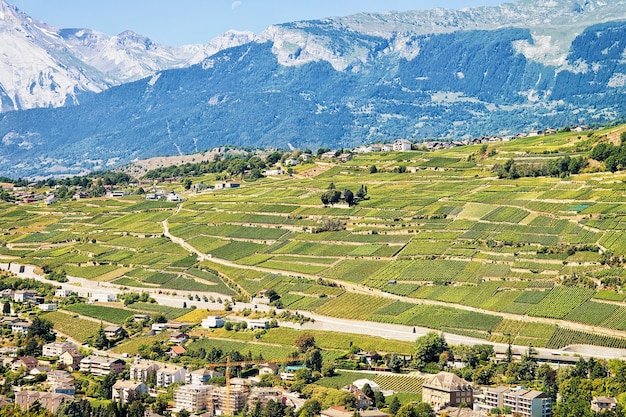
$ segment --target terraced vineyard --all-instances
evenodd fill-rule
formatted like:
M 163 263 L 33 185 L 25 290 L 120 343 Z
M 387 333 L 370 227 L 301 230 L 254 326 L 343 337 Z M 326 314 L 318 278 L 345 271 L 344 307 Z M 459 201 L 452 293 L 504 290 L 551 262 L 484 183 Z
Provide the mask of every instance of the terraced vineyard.
M 623 126 L 585 136 L 563 133 L 556 136 L 486 144 L 489 152 L 483 154 L 480 146 L 465 146 L 443 151 L 363 154 L 345 163 L 305 164 L 294 167 L 294 175 L 244 182 L 240 188 L 185 194 L 180 183 L 169 186 L 186 196 L 183 204 L 144 201 L 140 195 L 114 199 L 63 200 L 48 207 L 0 204 L 0 262 L 16 261 L 45 267 L 77 277 L 141 291 L 187 291 L 247 299 L 270 287 L 279 293 L 283 307 L 328 316 L 434 328 L 497 342 L 506 342 L 509 337 L 519 344 L 560 346 L 564 343 L 594 343 L 618 347 L 626 334 L 626 312 L 623 263 L 626 256 L 626 172 L 600 172 L 593 166 L 575 176 L 499 179 L 492 169 L 511 160 L 541 164 L 565 155 L 582 155 L 596 142 L 616 140 Z M 337 190 L 367 188 L 367 197 L 354 206 L 323 206 L 320 197 L 333 184 Z M 78 313 L 119 323 L 127 312 L 81 309 Z M 192 246 L 205 260 L 164 236 L 163 222 L 167 222 L 171 234 Z M 216 173 L 192 180 L 209 184 L 218 180 Z M 605 338 L 610 330 L 616 338 Z M 398 173 L 399 165 L 408 169 Z
M 384 390 L 389 390 L 402 393 L 422 393 L 422 386 L 425 380 L 425 378 L 407 375 L 389 374 L 378 374 L 372 379 Z

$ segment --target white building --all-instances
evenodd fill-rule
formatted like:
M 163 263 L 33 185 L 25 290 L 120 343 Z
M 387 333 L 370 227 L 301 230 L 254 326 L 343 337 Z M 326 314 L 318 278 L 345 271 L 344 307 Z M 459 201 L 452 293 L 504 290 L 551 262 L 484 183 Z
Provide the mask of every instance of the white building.
M 412 148 L 412 142 L 409 141 L 405 139 L 398 139 L 400 140 L 396 140 L 393 144 L 393 150 L 396 151 L 410 151 Z
M 28 322 L 19 321 L 14 323 L 11 325 L 12 333 L 18 333 L 27 334 L 31 324 Z
M 204 328 L 219 328 L 223 327 L 225 322 L 224 321 L 221 316 L 208 316 L 208 317 L 202 320 L 201 325 Z
M 62 289 L 56 289 L 55 294 L 55 296 L 60 297 L 68 297 L 72 295 L 74 293 L 70 290 L 68 289 L 64 289 L 60 288 Z
M 89 304 L 90 303 L 99 302 L 116 302 L 117 298 L 115 294 L 114 294 L 93 293 L 88 299 Z
M 170 193 L 172 194 L 167 195 L 167 201 L 172 202 L 178 202 L 183 201 L 183 198 L 179 195 L 175 193 Z
M 47 312 L 51 311 L 55 311 L 57 308 L 57 304 L 55 303 L 44 303 L 38 305 L 38 309 L 41 311 L 47 311 Z
M 166 388 L 170 385 L 174 383 L 180 382 L 184 382 L 186 377 L 187 371 L 185 368 L 179 366 L 171 365 L 165 365 L 156 371 L 156 383 L 157 387 L 162 387 Z
M 154 372 L 156 376 L 156 371 L 161 367 L 160 363 L 143 359 L 138 358 L 131 364 L 129 374 L 130 379 L 146 382 L 150 373 Z
M 528 390 L 521 388 L 516 388 L 512 389 L 501 386 L 499 387 L 485 389 L 485 402 L 478 404 L 481 409 L 490 410 L 494 408 L 498 408 L 503 409 L 507 407 L 511 409 L 511 413 L 526 417 L 552 417 L 552 399 L 546 394 L 540 391 L 534 390 Z
M 187 373 L 185 379 L 185 383 L 191 385 L 207 385 L 211 378 L 224 376 L 224 374 L 216 371 L 204 368 L 200 368 L 200 369 Z
M 73 343 L 67 342 L 52 342 L 54 343 L 49 343 L 43 346 L 42 355 L 46 357 L 51 357 L 60 356 L 67 351 L 78 351 L 78 348 Z

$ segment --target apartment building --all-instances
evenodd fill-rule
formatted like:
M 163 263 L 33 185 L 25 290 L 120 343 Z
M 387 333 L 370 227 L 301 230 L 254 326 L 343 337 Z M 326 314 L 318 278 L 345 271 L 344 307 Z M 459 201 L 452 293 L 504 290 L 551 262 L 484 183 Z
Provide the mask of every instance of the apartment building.
M 179 366 L 171 365 L 165 365 L 156 370 L 156 383 L 157 387 L 162 387 L 166 388 L 174 383 L 180 382 L 184 383 L 187 372 L 185 368 Z
M 54 357 L 61 356 L 64 352 L 69 351 L 78 351 L 77 346 L 70 342 L 54 342 L 43 345 L 42 354 L 45 357 Z
M 485 396 L 485 403 L 480 407 L 489 410 L 496 408 L 503 409 L 508 407 L 511 411 L 511 413 L 526 417 L 552 417 L 552 399 L 543 392 L 535 390 L 528 390 L 521 388 L 510 388 L 501 386 L 494 388 L 488 388 L 484 390 Z
M 204 410 L 208 410 L 213 411 L 213 386 L 205 385 L 182 385 L 174 392 L 174 400 L 175 408 L 179 410 L 186 410 L 190 412 L 194 412 Z
M 80 371 L 90 373 L 94 375 L 105 376 L 111 372 L 120 373 L 125 369 L 125 362 L 120 359 L 91 355 L 82 359 L 80 363 Z
M 141 359 L 136 359 L 130 366 L 130 379 L 137 380 L 137 381 L 146 382 L 150 373 L 154 372 L 156 376 L 156 371 L 162 366 L 158 362 Z

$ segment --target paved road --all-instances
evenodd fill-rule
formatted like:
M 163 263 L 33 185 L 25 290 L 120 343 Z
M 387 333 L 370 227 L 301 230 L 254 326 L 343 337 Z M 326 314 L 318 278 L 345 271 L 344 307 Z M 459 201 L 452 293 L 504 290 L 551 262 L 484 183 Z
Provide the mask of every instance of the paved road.
M 302 325 L 290 322 L 281 322 L 280 326 L 301 329 L 321 330 L 375 336 L 393 340 L 412 341 L 432 330 L 427 328 L 335 318 L 323 316 L 305 311 L 299 311 L 299 313 L 314 320 Z M 101 283 L 77 277 L 68 277 L 69 282 L 60 284 L 54 281 L 47 280 L 42 276 L 35 273 L 35 267 L 26 265 L 20 273 L 17 264 L 11 263 L 11 270 L 21 277 L 31 278 L 82 294 L 89 293 L 113 294 L 117 295 L 122 292 L 122 287 L 111 283 Z M 146 289 L 159 304 L 175 307 L 181 307 L 194 305 L 198 308 L 221 309 L 221 304 L 194 300 L 190 301 L 187 297 L 188 294 L 195 294 L 220 297 L 224 300 L 233 301 L 221 294 L 213 293 L 182 291 L 177 291 L 177 295 L 163 293 L 158 295 L 159 289 Z M 578 354 L 584 357 L 607 358 L 617 358 L 626 359 L 626 350 L 580 345 L 575 345 L 560 350 L 556 349 L 535 348 L 540 354 Z M 448 333 L 444 333 L 446 340 L 451 344 L 461 344 L 472 345 L 488 343 L 484 340 Z M 255 309 L 259 311 L 269 311 L 269 307 L 261 304 L 255 305 L 237 302 L 233 306 L 234 311 L 246 308 Z M 505 351 L 508 345 L 499 343 L 489 343 L 493 345 L 496 351 Z M 517 352 L 525 352 L 528 348 L 524 346 L 512 346 Z M 9 269 L 9 265 L 0 263 L 0 269 Z M 382 345 L 380 350 L 385 350 Z

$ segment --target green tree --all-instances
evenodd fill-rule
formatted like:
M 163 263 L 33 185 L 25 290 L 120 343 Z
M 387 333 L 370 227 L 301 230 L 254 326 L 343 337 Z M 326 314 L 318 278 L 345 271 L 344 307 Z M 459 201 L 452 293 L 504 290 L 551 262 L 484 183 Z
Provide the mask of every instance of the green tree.
M 267 403 L 263 414 L 264 417 L 284 417 L 285 415 L 285 407 L 280 403 L 270 399 Z
M 395 414 L 396 417 L 418 417 L 417 413 L 415 409 L 412 404 L 406 404 L 401 407 L 400 408 Z
M 389 405 L 389 412 L 394 415 L 396 415 L 401 406 L 401 404 L 397 396 L 393 396 L 393 397 Z
M 438 362 L 440 355 L 444 352 L 449 350 L 447 343 L 443 335 L 436 332 L 428 332 L 426 335 L 419 337 L 416 341 L 417 348 L 415 358 L 415 363 L 418 368 L 422 369 L 429 363 L 434 362 Z
M 93 344 L 97 349 L 103 349 L 108 348 L 109 344 L 109 342 L 106 336 L 106 334 L 104 330 L 102 322 L 101 321 L 99 329 Z
M 104 379 L 100 388 L 100 397 L 106 399 L 112 399 L 112 389 L 117 379 L 117 375 L 115 372 L 111 372 L 106 375 Z
M 352 206 L 354 203 L 354 194 L 351 190 L 347 189 L 344 189 L 343 194 L 343 198 L 346 203 L 350 206 Z
M 3 305 L 3 314 L 10 314 L 11 310 L 11 306 L 9 301 L 5 301 L 5 303 Z
M 368 383 L 367 383 L 363 385 L 362 391 L 368 398 L 373 399 L 375 394 L 374 393 L 374 392 Z
M 37 337 L 41 338 L 45 342 L 53 342 L 57 336 L 52 332 L 53 326 L 52 322 L 46 319 L 42 319 L 38 317 L 35 317 L 32 322 L 30 328 L 29 326 L 28 335 L 30 337 Z
M 375 165 L 371 165 L 373 166 L 370 166 L 369 171 L 370 174 L 374 174 L 378 172 L 377 167 Z
M 374 403 L 375 407 L 380 409 L 381 408 L 385 407 L 386 403 L 386 400 L 382 392 L 380 390 L 374 392 Z
M 308 399 L 303 405 L 299 411 L 298 417 L 313 417 L 318 416 L 322 409 L 320 402 L 316 399 Z
M 313 371 L 321 372 L 323 363 L 323 361 L 320 349 L 316 348 L 309 348 L 306 354 L 305 362 L 306 366 L 310 368 Z

